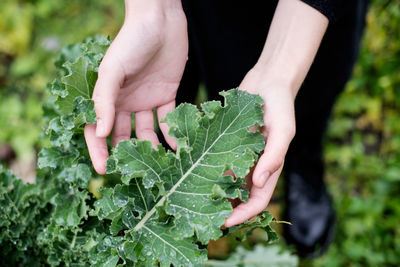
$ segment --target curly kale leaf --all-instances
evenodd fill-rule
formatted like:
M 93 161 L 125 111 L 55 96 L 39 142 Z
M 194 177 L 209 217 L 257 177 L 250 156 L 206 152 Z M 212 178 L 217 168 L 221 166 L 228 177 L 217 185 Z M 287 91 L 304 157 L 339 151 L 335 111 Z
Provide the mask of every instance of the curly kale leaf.
M 0 164 L 0 266 L 15 266 L 21 263 L 37 265 L 41 261 L 39 257 L 43 255 L 41 249 L 35 247 L 37 236 L 44 226 L 49 220 L 45 217 L 46 205 L 42 193 L 38 185 L 34 184 L 24 184 L 22 180 L 18 179 L 9 171 Z
M 62 50 L 61 55 L 56 62 L 60 77 L 47 87 L 51 96 L 44 106 L 45 118 L 48 123 L 44 133 L 49 137 L 50 146 L 42 149 L 38 158 L 38 173 L 37 182 L 42 191 L 45 201 L 50 207 L 48 214 L 49 221 L 38 235 L 37 244 L 46 255 L 46 262 L 51 265 L 67 264 L 88 265 L 90 251 L 101 242 L 99 238 L 109 234 L 109 229 L 100 226 L 98 218 L 89 216 L 89 211 L 93 209 L 94 198 L 88 191 L 88 186 L 93 177 L 97 176 L 90 161 L 83 134 L 83 128 L 86 123 L 95 123 L 95 115 L 93 102 L 91 96 L 97 77 L 97 70 L 99 63 L 110 43 L 109 39 L 100 37 L 86 39 L 82 44 L 69 46 Z
M 130 260 L 140 262 L 142 258 L 151 257 L 156 261 L 177 266 L 196 266 L 204 261 L 206 256 L 204 251 L 197 249 L 196 240 L 207 245 L 211 238 L 215 240 L 222 236 L 221 227 L 233 210 L 227 198 L 236 198 L 247 199 L 247 193 L 242 187 L 245 177 L 263 149 L 265 145 L 263 136 L 258 132 L 250 132 L 248 128 L 263 124 L 262 99 L 258 96 L 234 89 L 221 94 L 225 97 L 225 105 L 221 106 L 220 102 L 213 101 L 202 104 L 202 112 L 192 105 L 188 104 L 181 105 L 174 111 L 167 115 L 165 120 L 170 127 L 170 135 L 177 140 L 178 146 L 176 153 L 170 151 L 166 152 L 162 146 L 158 146 L 157 150 L 153 149 L 151 143 L 134 139 L 122 142 L 117 145 L 108 161 L 108 172 L 120 173 L 124 184 L 102 190 L 103 198 L 96 203 L 99 219 L 109 219 L 114 232 L 125 230 L 125 246 L 142 248 L 141 252 Z M 233 170 L 235 177 L 223 174 L 228 170 Z
M 82 44 L 69 46 L 63 49 L 56 63 L 61 78 L 55 80 L 48 88 L 53 100 L 45 104 L 45 114 L 48 124 L 45 133 L 49 138 L 51 146 L 45 148 L 39 153 L 38 164 L 39 169 L 44 169 L 44 173 L 54 179 L 64 182 L 69 182 L 72 186 L 76 186 L 80 188 L 86 188 L 90 180 L 95 174 L 91 165 L 83 135 L 83 128 L 86 123 L 95 123 L 96 119 L 93 102 L 91 97 L 95 83 L 97 79 L 97 72 L 98 66 L 104 54 L 110 43 L 110 39 L 99 37 L 86 39 Z

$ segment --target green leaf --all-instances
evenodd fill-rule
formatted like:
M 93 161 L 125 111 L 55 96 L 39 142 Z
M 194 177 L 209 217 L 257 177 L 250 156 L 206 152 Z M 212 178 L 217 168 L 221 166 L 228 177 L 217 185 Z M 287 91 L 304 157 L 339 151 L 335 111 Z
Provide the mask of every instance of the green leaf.
M 83 97 L 90 100 L 94 86 L 97 79 L 97 74 L 94 70 L 90 68 L 90 62 L 83 56 L 78 58 L 76 62 L 72 63 L 68 62 L 63 65 L 68 71 L 67 75 L 61 78 L 62 83 L 65 85 L 65 89 L 67 93 L 66 96 L 58 98 L 57 103 L 59 107 L 63 114 L 69 114 L 74 110 L 75 106 L 75 99 L 78 97 Z
M 281 249 L 277 245 L 271 246 L 264 246 L 258 243 L 251 252 L 242 247 L 238 247 L 231 255 L 228 259 L 224 261 L 216 260 L 210 260 L 204 265 L 206 266 L 219 267 L 217 266 L 236 267 L 294 267 L 298 266 L 298 258 L 287 251 L 281 252 Z
M 94 108 L 94 101 L 90 99 L 86 99 L 82 97 L 78 97 L 74 100 L 75 102 L 75 107 L 73 112 L 76 114 L 74 121 L 75 126 L 79 127 L 80 126 L 87 123 L 92 123 L 92 124 L 96 123 L 96 116 Z
M 191 244 L 194 236 L 203 244 L 207 244 L 210 239 L 218 239 L 222 234 L 220 228 L 233 210 L 227 198 L 245 197 L 242 186 L 244 178 L 265 146 L 264 137 L 258 132 L 249 132 L 250 127 L 263 124 L 262 101 L 260 97 L 235 89 L 222 93 L 227 101 L 223 108 L 219 102 L 208 102 L 202 105 L 203 114 L 195 106 L 185 103 L 166 116 L 166 121 L 170 127 L 170 135 L 176 138 L 178 145 L 176 154 L 165 150 L 160 146 L 154 151 L 150 142 L 134 140 L 120 142 L 114 150 L 112 156 L 109 160 L 107 171 L 121 174 L 126 185 L 104 190 L 104 198 L 96 203 L 99 219 L 106 218 L 112 220 L 114 224 L 122 222 L 129 235 L 126 235 L 127 240 L 139 239 L 144 251 L 153 256 L 155 260 L 177 264 L 176 258 L 180 257 L 184 266 L 195 266 L 204 259 L 204 252 L 188 253 L 186 244 Z M 224 175 L 227 170 L 233 170 L 236 178 Z M 128 192 L 125 198 L 121 198 L 121 192 Z M 170 255 L 163 251 L 171 251 Z
M 59 174 L 59 178 L 63 180 L 71 183 L 81 188 L 86 188 L 88 185 L 92 177 L 92 173 L 90 168 L 87 164 L 81 163 L 78 164 L 73 166 L 69 168 L 67 167 L 61 170 Z
M 169 266 L 173 263 L 173 266 L 197 266 L 206 261 L 207 257 L 206 250 L 200 249 L 194 244 L 194 240 L 188 238 L 180 240 L 176 239 L 175 235 L 169 232 L 170 228 L 169 226 L 164 226 L 161 224 L 144 225 L 143 230 L 136 232 L 130 232 L 130 234 L 127 238 L 134 240 L 143 247 L 138 258 L 139 260 L 144 259 L 162 263 L 162 266 Z
M 255 218 L 248 220 L 243 223 L 239 225 L 235 226 L 229 228 L 227 233 L 235 236 L 236 240 L 240 240 L 243 241 L 247 239 L 247 236 L 251 234 L 255 229 L 259 228 L 264 230 L 267 234 L 268 238 L 267 242 L 271 243 L 279 239 L 274 229 L 270 225 L 271 223 L 276 222 L 275 218 L 273 217 L 271 213 L 267 211 L 264 211 Z
M 73 136 L 73 132 L 72 130 L 74 126 L 70 119 L 67 119 L 63 117 L 56 117 L 50 121 L 48 126 L 46 130 L 46 134 L 49 135 L 51 144 L 55 146 L 65 146 L 69 144 Z
M 86 200 L 89 199 L 88 193 L 85 191 L 80 191 L 76 188 L 68 186 L 65 186 L 62 191 L 60 189 L 52 202 L 54 206 L 53 218 L 57 224 L 65 226 L 78 226 L 81 222 L 82 219 L 87 218 L 87 214 L 89 209 L 86 203 Z
M 54 168 L 65 166 L 71 166 L 76 159 L 78 158 L 79 154 L 78 150 L 64 151 L 55 147 L 50 147 L 48 148 L 44 148 L 39 154 L 38 162 L 38 166 L 39 168 L 43 168 L 47 167 Z
M 40 212 L 45 208 L 45 202 L 42 197 L 41 191 L 38 185 L 34 184 L 24 184 L 22 180 L 18 179 L 9 171 L 0 165 L 0 248 L 0 258 L 8 258 L 8 265 L 15 265 L 18 261 L 23 260 L 28 261 L 32 255 L 40 256 L 40 248 L 33 251 L 30 249 L 35 245 L 37 234 L 41 231 L 43 224 L 47 222 L 47 218 Z M 12 258 L 7 256 L 12 254 Z

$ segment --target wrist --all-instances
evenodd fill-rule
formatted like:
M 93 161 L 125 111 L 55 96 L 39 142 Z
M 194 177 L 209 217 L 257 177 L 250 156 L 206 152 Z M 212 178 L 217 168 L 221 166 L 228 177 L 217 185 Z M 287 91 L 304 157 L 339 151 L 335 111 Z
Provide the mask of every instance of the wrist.
M 279 0 L 268 34 L 267 39 L 260 57 L 255 67 L 258 70 L 270 80 L 279 84 L 283 84 L 285 88 L 289 88 L 295 96 L 305 78 L 316 54 L 328 24 L 327 18 L 317 11 L 301 1 L 283 0 Z
M 179 16 L 183 14 L 183 10 L 181 0 L 125 0 L 125 21 L 130 21 L 142 16 L 158 18 L 162 18 L 168 15 L 168 16 L 173 17 L 174 14 Z
M 294 99 L 304 79 L 303 75 L 301 73 L 297 72 L 295 67 L 285 64 L 272 62 L 259 62 L 252 68 L 251 72 L 265 83 L 269 84 L 268 88 L 274 88 L 272 87 L 280 88 L 280 90 L 289 90 Z

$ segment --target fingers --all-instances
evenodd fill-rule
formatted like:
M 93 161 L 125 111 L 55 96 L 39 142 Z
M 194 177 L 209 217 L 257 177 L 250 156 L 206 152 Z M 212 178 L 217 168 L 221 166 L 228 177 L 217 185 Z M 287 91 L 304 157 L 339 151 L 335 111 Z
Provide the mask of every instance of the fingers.
M 250 193 L 249 201 L 246 203 L 242 203 L 235 208 L 234 209 L 231 216 L 226 219 L 225 226 L 230 227 L 242 223 L 247 220 L 257 215 L 264 210 L 267 206 L 271 198 L 272 194 L 274 190 L 282 168 L 279 168 L 268 180 L 262 188 L 255 187 L 253 186 Z
M 107 147 L 106 138 L 100 138 L 96 136 L 96 124 L 86 124 L 84 132 L 85 138 L 89 152 L 89 154 L 95 169 L 99 174 L 106 174 L 106 161 L 108 157 L 108 151 Z
M 106 161 L 109 154 L 107 148 L 106 138 L 110 133 L 114 124 L 115 108 L 115 101 L 123 79 L 123 72 L 119 71 L 116 67 L 109 69 L 108 66 L 113 66 L 113 64 L 108 64 L 105 57 L 99 68 L 99 73 L 92 97 L 94 99 L 97 124 L 89 124 L 85 126 L 85 137 L 91 159 L 95 170 L 100 174 L 106 174 Z
M 292 130 L 290 126 L 286 128 L 272 128 L 268 135 L 267 140 L 266 147 L 263 154 L 260 158 L 253 173 L 253 184 L 257 187 L 262 188 L 270 176 L 283 166 L 284 160 L 290 143 L 294 136 L 294 126 Z
M 115 102 L 120 88 L 123 81 L 123 72 L 116 67 L 110 68 L 105 58 L 99 68 L 99 74 L 98 79 L 95 86 L 93 94 L 93 98 L 95 105 L 96 116 L 97 118 L 96 136 L 104 138 L 108 136 L 110 133 L 114 124 L 115 108 Z
M 130 139 L 132 127 L 131 117 L 131 113 L 129 112 L 118 112 L 115 117 L 115 120 L 112 135 L 112 142 L 113 146 L 115 146 L 121 141 Z
M 172 101 L 157 108 L 157 115 L 159 123 L 159 126 L 163 134 L 166 141 L 173 150 L 176 150 L 177 148 L 176 140 L 168 135 L 169 128 L 167 124 L 168 123 L 164 123 L 160 122 L 163 118 L 164 119 L 168 112 L 170 112 L 174 110 L 176 106 L 175 101 L 175 100 Z
M 150 141 L 153 145 L 154 148 L 156 148 L 156 145 L 160 143 L 156 134 L 154 131 L 154 117 L 153 112 L 152 110 L 149 110 L 145 111 L 140 111 L 135 113 L 135 123 L 136 137 L 141 140 L 146 140 Z

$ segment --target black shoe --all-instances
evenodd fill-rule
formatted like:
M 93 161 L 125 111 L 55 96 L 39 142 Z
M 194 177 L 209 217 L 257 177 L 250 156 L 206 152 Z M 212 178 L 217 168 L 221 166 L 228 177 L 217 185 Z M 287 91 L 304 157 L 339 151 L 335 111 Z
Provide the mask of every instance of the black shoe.
M 334 235 L 335 214 L 332 205 L 332 201 L 325 188 L 325 186 L 322 181 L 319 184 L 308 182 L 313 179 L 308 180 L 296 173 L 291 172 L 286 174 L 285 192 L 286 204 L 284 215 L 284 219 L 293 225 L 284 225 L 284 237 L 288 243 L 295 246 L 300 257 L 313 258 L 322 255 L 328 248 L 333 239 Z

